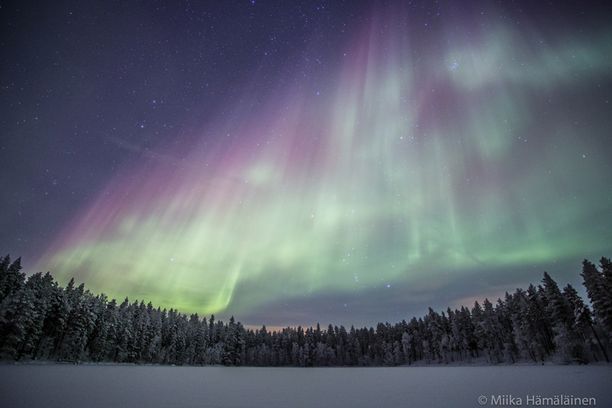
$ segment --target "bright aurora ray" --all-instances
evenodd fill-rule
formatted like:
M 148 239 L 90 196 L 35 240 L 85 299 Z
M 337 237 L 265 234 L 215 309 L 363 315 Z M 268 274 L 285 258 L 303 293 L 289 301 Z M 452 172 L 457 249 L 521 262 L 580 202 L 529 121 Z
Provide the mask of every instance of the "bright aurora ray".
M 427 45 L 413 38 L 399 17 L 381 13 L 366 24 L 342 50 L 342 57 L 328 67 L 317 92 L 295 72 L 287 75 L 289 86 L 271 93 L 265 106 L 249 110 L 237 101 L 233 119 L 205 125 L 191 144 L 178 149 L 164 146 L 125 169 L 76 217 L 37 264 L 65 281 L 74 275 L 93 289 L 114 296 L 149 300 L 159 306 L 200 313 L 232 313 L 242 318 L 275 305 L 291 305 L 292 300 L 332 296 L 356 302 L 369 291 L 395 290 L 391 296 L 408 298 L 442 290 L 469 276 L 480 277 L 522 267 L 604 254 L 611 241 L 610 159 L 598 144 L 606 130 L 594 123 L 577 126 L 568 113 L 556 106 L 555 95 L 569 95 L 602 78 L 609 81 L 612 68 L 612 36 L 610 31 L 538 41 L 537 31 L 514 31 L 500 24 L 470 31 L 469 41 L 458 31 L 439 32 Z M 299 308 L 289 307 L 285 323 L 303 323 Z

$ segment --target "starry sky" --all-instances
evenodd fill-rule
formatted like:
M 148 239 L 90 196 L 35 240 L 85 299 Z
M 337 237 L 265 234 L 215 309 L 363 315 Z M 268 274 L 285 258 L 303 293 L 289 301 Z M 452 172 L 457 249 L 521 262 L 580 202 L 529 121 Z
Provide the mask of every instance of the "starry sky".
M 27 273 L 50 270 L 62 284 L 74 277 L 92 290 L 118 298 L 143 299 L 163 307 L 226 317 L 233 315 L 246 324 L 291 325 L 321 323 L 365 324 L 405 319 L 433 308 L 463 305 L 538 281 L 546 269 L 561 282 L 578 283 L 580 260 L 612 255 L 612 9 L 607 2 L 283 1 L 115 1 L 1 2 L 0 33 L 0 252 L 22 257 Z

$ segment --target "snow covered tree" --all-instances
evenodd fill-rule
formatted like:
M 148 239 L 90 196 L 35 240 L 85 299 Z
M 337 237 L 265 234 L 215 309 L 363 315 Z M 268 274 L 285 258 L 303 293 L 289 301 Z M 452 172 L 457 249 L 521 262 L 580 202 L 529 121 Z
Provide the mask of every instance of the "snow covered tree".
M 558 352 L 563 361 L 568 362 L 575 360 L 580 362 L 584 361 L 584 354 L 579 342 L 575 326 L 574 314 L 570 304 L 560 291 L 556 282 L 550 276 L 547 272 L 544 272 L 543 284 L 546 297 L 548 302 L 547 307 L 552 319 L 553 325 L 553 329 L 555 332 L 555 343 Z
M 229 321 L 229 323 L 225 332 L 224 342 L 224 351 L 222 361 L 224 365 L 241 365 L 243 360 L 244 348 L 244 342 L 243 329 L 241 325 L 235 322 L 233 315 Z
M 602 266 L 606 271 L 606 275 L 600 272 L 595 265 L 587 260 L 583 260 L 583 266 L 582 275 L 587 292 L 593 306 L 594 311 L 597 318 L 607 332 L 609 337 L 612 337 L 612 290 L 609 284 L 610 269 L 609 260 L 602 258 Z
M 609 359 L 606 349 L 600 339 L 600 337 L 593 324 L 591 313 L 588 307 L 579 296 L 576 290 L 569 284 L 563 289 L 563 294 L 569 303 L 573 313 L 574 325 L 579 341 L 576 346 L 582 348 L 576 353 L 586 352 L 586 349 L 590 349 L 592 354 L 596 356 L 600 353 L 608 363 Z
M 16 292 L 10 293 L 9 297 L 4 300 L 0 309 L 0 356 L 16 359 L 20 359 L 25 350 L 33 348 L 35 342 L 38 337 L 29 337 L 37 335 L 38 322 L 40 318 L 35 306 L 36 300 L 34 291 L 29 288 L 23 287 Z
M 8 255 L 0 259 L 0 303 L 6 298 L 18 292 L 25 284 L 25 274 L 21 272 L 22 267 L 21 264 L 21 258 L 17 258 L 12 264 L 10 261 L 10 256 Z
M 561 289 L 546 272 L 540 286 L 531 285 L 525 290 L 518 289 L 493 303 L 486 298 L 482 307 L 477 301 L 471 310 L 465 307 L 439 313 L 430 308 L 425 316 L 394 324 L 380 323 L 374 327 L 350 328 L 349 332 L 342 326 L 328 325 L 325 331 L 318 325 L 306 329 L 298 327 L 269 332 L 265 326 L 258 330 L 247 330 L 232 317 L 227 324 L 213 317 L 200 319 L 197 314 L 187 315 L 176 310 L 163 310 L 143 301 L 130 302 L 127 298 L 118 307 L 116 300 L 93 294 L 71 279 L 64 289 L 48 274 L 36 273 L 25 279 L 19 259 L 12 263 L 7 255 L 0 262 L 0 357 L 7 359 L 53 359 L 78 362 L 83 360 L 174 364 L 279 365 L 311 366 L 358 365 L 398 365 L 422 361 L 426 363 L 448 363 L 486 356 L 490 363 L 515 362 L 519 360 L 544 361 L 558 357 L 565 362 L 581 362 L 610 360 L 610 280 L 612 275 L 610 259 L 602 257 L 599 269 L 589 261 L 584 261 L 582 274 L 594 314 L 570 284 Z

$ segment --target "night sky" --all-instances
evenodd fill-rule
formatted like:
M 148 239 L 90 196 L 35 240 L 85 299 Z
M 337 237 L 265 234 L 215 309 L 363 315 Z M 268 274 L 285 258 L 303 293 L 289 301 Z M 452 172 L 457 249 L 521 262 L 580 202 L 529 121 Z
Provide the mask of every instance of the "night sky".
M 163 307 L 226 317 L 232 314 L 246 324 L 285 325 L 323 323 L 359 324 L 406 319 L 431 307 L 459 306 L 539 281 L 545 269 L 561 282 L 579 283 L 580 260 L 612 254 L 612 5 L 582 1 L 468 2 L 244 1 L 148 1 L 0 2 L 0 252 L 22 257 L 26 273 L 50 270 L 62 284 L 74 277 L 93 291 L 119 298 L 142 299 Z

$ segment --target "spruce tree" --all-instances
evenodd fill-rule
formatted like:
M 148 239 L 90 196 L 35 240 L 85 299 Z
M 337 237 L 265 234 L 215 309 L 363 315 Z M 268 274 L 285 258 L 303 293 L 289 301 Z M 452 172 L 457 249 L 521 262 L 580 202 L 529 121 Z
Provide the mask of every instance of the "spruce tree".
M 7 255 L 0 260 L 0 303 L 6 298 L 18 292 L 25 284 L 25 274 L 20 270 L 22 269 L 21 262 L 21 258 L 18 258 L 11 264 L 9 255 Z
M 556 282 L 550 276 L 547 272 L 544 272 L 543 283 L 548 302 L 547 307 L 551 316 L 555 333 L 555 343 L 560 357 L 566 362 L 575 361 L 584 362 L 584 353 L 580 344 L 575 324 L 574 314 L 570 304 L 560 291 Z
M 609 363 L 609 358 L 606 349 L 602 343 L 598 334 L 593 324 L 591 313 L 588 307 L 579 296 L 576 290 L 569 284 L 563 289 L 563 295 L 568 301 L 573 311 L 574 321 L 577 333 L 581 340 L 580 345 L 588 346 L 592 343 L 591 338 L 595 340 L 597 347 L 595 353 L 600 352 L 605 360 Z
M 607 333 L 608 337 L 612 337 L 612 291 L 606 283 L 610 281 L 599 271 L 595 265 L 587 260 L 583 260 L 583 266 L 582 275 L 587 292 L 597 319 L 603 326 Z M 606 268 L 606 273 L 610 276 L 609 267 L 608 259 L 603 258 L 602 266 Z

